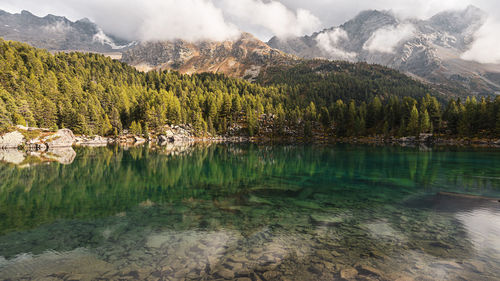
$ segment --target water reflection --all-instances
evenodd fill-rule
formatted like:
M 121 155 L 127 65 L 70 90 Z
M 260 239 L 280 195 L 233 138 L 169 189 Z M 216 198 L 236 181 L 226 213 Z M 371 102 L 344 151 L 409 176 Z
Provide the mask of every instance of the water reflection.
M 500 215 L 500 204 L 493 200 L 451 196 L 441 191 L 454 191 L 490 195 L 499 194 L 498 151 L 420 151 L 411 149 L 340 146 L 329 147 L 291 146 L 260 147 L 249 145 L 203 145 L 177 149 L 147 148 L 78 148 L 75 160 L 69 166 L 56 163 L 23 169 L 10 165 L 0 166 L 0 279 L 39 279 L 43 278 L 89 280 L 149 279 L 200 280 L 249 278 L 253 280 L 330 280 L 341 279 L 394 280 L 401 278 L 424 280 L 458 280 L 493 280 L 500 275 L 498 219 Z
M 12 164 L 16 165 L 21 168 L 24 168 L 43 163 L 57 162 L 58 163 L 67 165 L 72 164 L 76 156 L 76 152 L 70 147 L 65 148 L 53 148 L 46 151 L 23 151 L 14 149 L 6 150 L 0 150 L 0 163 Z

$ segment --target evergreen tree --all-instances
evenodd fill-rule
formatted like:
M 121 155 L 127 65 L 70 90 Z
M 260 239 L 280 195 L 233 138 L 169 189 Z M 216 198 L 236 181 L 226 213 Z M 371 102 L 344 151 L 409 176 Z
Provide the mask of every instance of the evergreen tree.
M 428 133 L 430 131 L 432 124 L 430 121 L 430 118 L 427 110 L 424 110 L 422 114 L 420 114 L 420 132 L 424 133 Z
M 129 128 L 129 132 L 134 135 L 141 135 L 143 132 L 142 126 L 141 126 L 140 122 L 132 121 L 132 122 Z
M 414 136 L 418 136 L 419 132 L 420 132 L 419 119 L 419 113 L 417 108 L 416 105 L 413 105 L 413 107 L 411 110 L 407 128 L 407 131 L 410 135 Z

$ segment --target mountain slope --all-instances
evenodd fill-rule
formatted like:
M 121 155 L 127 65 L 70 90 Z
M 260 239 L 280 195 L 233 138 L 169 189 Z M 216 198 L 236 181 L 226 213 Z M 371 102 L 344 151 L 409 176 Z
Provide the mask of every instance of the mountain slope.
M 481 94 L 491 94 L 500 90 L 500 65 L 488 65 L 462 60 L 461 55 L 470 48 L 475 33 L 483 24 L 485 20 L 485 14 L 477 8 L 471 6 L 462 11 L 451 11 L 440 13 L 427 20 L 407 19 L 403 21 L 390 12 L 384 11 L 364 11 L 353 19 L 338 27 L 333 27 L 308 36 L 293 38 L 282 38 L 274 37 L 267 44 L 272 47 L 305 58 L 324 58 L 332 60 L 363 61 L 370 63 L 379 64 L 403 71 L 429 82 L 443 85 L 451 90 Z
M 280 51 L 271 48 L 263 42 L 247 33 L 243 33 L 237 40 L 220 42 L 208 41 L 204 41 L 192 43 L 181 40 L 157 42 L 146 42 L 124 52 L 121 60 L 142 70 L 159 69 L 169 69 L 178 71 L 185 74 L 208 72 L 221 73 L 234 77 L 250 79 L 257 77 L 262 69 L 268 66 L 273 65 L 285 64 L 296 59 Z
M 23 11 L 18 14 L 13 14 L 0 10 L 0 37 L 9 40 L 24 42 L 36 47 L 54 51 L 62 51 L 75 50 L 97 52 L 103 53 L 120 51 L 130 47 L 133 43 L 106 35 L 96 24 L 86 19 L 73 22 L 64 17 L 49 15 L 42 17 L 38 17 L 27 11 Z

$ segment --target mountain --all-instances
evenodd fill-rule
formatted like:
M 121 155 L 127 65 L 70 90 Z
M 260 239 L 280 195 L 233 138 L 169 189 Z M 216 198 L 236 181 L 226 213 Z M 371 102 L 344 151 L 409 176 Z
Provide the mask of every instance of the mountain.
M 475 32 L 483 25 L 487 15 L 476 7 L 470 6 L 464 10 L 442 12 L 427 20 L 407 19 L 400 19 L 391 12 L 374 10 L 361 12 L 356 17 L 340 26 L 327 29 L 308 36 L 291 38 L 282 38 L 274 37 L 267 43 L 271 47 L 305 58 L 323 58 L 331 60 L 345 60 L 355 62 L 364 62 L 384 65 L 405 72 L 422 80 L 437 84 L 451 92 L 490 94 L 500 91 L 500 65 L 492 64 L 483 64 L 462 59 L 462 54 L 470 48 L 473 41 Z
M 122 61 L 136 67 L 141 70 L 160 69 L 169 69 L 178 71 L 184 74 L 200 73 L 205 72 L 223 73 L 233 77 L 243 78 L 251 80 L 256 78 L 264 67 L 288 64 L 297 58 L 270 47 L 265 43 L 247 33 L 243 33 L 238 39 L 221 42 L 208 41 L 190 42 L 182 40 L 155 42 L 144 42 L 124 52 L 122 57 Z
M 105 34 L 102 29 L 88 19 L 84 19 L 73 22 L 64 17 L 49 15 L 42 17 L 38 17 L 27 11 L 23 11 L 18 14 L 13 14 L 0 10 L 0 37 L 9 40 L 24 42 L 36 47 L 54 51 L 66 51 L 75 50 L 105 53 L 121 51 L 133 45 L 134 43 Z

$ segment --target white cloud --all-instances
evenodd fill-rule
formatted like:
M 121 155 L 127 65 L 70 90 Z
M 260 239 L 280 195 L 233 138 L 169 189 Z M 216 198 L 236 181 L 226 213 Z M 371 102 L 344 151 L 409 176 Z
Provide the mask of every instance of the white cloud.
M 222 10 L 214 5 L 213 0 L 88 0 L 84 1 L 80 0 L 0 0 L 6 4 L 0 3 L 0 8 L 18 6 L 19 10 L 26 9 L 43 16 L 48 13 L 67 16 L 75 20 L 79 18 L 87 17 L 98 24 L 107 33 L 131 40 L 159 40 L 182 39 L 194 41 L 207 39 L 218 40 L 229 39 L 239 34 L 239 28 L 225 19 Z
M 66 16 L 73 20 L 87 17 L 101 26 L 106 33 L 131 40 L 164 40 L 175 39 L 196 40 L 211 39 L 219 41 L 232 38 L 238 35 L 240 30 L 252 32 L 264 40 L 273 35 L 287 36 L 291 35 L 298 36 L 317 31 L 321 26 L 321 21 L 306 9 L 302 8 L 291 10 L 277 0 L 265 1 L 259 0 L 103 0 L 0 0 L 0 8 L 6 9 L 12 12 L 18 12 L 23 9 L 29 10 L 38 15 L 43 16 L 49 13 Z
M 220 41 L 228 39 L 237 36 L 239 32 L 236 26 L 226 21 L 221 10 L 214 6 L 212 2 L 208 0 L 155 0 L 157 1 L 143 1 L 145 13 L 142 18 L 143 20 L 138 30 L 139 35 L 141 40 L 163 40 L 176 39 L 180 38 L 191 41 L 210 39 Z
M 320 20 L 309 11 L 305 9 L 300 8 L 295 11 L 289 9 L 279 1 L 272 1 L 264 2 L 261 0 L 219 0 L 217 2 L 221 8 L 233 20 L 242 26 L 262 28 L 270 33 L 281 37 L 294 36 L 301 36 L 316 31 L 320 28 L 321 24 Z
M 71 26 L 66 23 L 62 21 L 57 21 L 57 22 L 51 25 L 44 26 L 43 29 L 48 32 L 55 33 L 65 33 L 71 31 Z
M 102 29 L 99 29 L 98 33 L 93 36 L 93 40 L 96 42 L 101 43 L 101 44 L 110 46 L 113 49 L 117 50 L 125 48 L 131 46 L 132 46 L 137 43 L 136 42 L 132 42 L 127 45 L 116 45 L 114 41 L 104 33 Z
M 325 32 L 318 35 L 316 39 L 318 47 L 324 51 L 327 52 L 330 57 L 329 58 L 335 59 L 339 59 L 351 61 L 355 59 L 357 55 L 356 53 L 348 52 L 343 50 L 339 45 L 342 41 L 348 41 L 349 39 L 347 32 L 341 28 L 336 28 L 331 31 Z
M 499 34 L 500 26 L 500 22 L 494 21 L 493 19 L 489 19 L 477 32 L 475 35 L 475 39 L 470 49 L 464 53 L 463 53 L 461 57 L 462 59 L 476 61 L 482 63 L 500 63 L 500 38 Z
M 449 9 L 462 9 L 471 4 L 476 6 L 490 14 L 492 20 L 476 34 L 477 40 L 469 51 L 463 54 L 463 58 L 483 62 L 499 62 L 500 55 L 498 54 L 500 22 L 500 1 L 488 0 L 363 0 L 356 1 L 345 0 L 168 0 L 0 0 L 0 9 L 5 9 L 11 12 L 18 12 L 24 9 L 43 17 L 49 13 L 66 16 L 72 20 L 88 17 L 102 28 L 105 33 L 131 40 L 148 40 L 153 39 L 164 40 L 177 38 L 191 40 L 211 39 L 220 40 L 229 39 L 237 35 L 240 30 L 250 32 L 263 40 L 267 40 L 274 35 L 285 36 L 310 34 L 321 29 L 339 25 L 352 18 L 362 10 L 371 9 L 385 10 L 389 8 L 400 18 L 427 18 L 441 11 Z M 405 35 L 405 30 L 395 30 L 397 34 L 382 30 L 366 47 L 372 51 L 392 52 L 400 37 Z M 333 38 L 324 37 L 323 47 L 348 58 L 354 54 L 344 52 L 329 41 Z
M 373 52 L 390 53 L 394 53 L 396 48 L 399 43 L 410 38 L 416 31 L 415 27 L 411 24 L 401 24 L 397 26 L 387 26 L 377 30 L 372 35 L 366 42 L 363 47 L 363 49 Z

